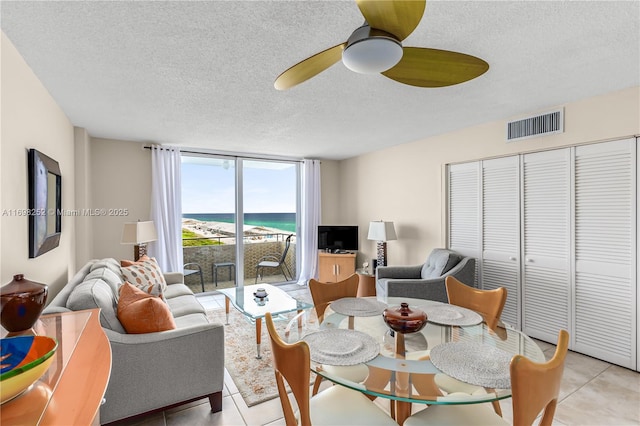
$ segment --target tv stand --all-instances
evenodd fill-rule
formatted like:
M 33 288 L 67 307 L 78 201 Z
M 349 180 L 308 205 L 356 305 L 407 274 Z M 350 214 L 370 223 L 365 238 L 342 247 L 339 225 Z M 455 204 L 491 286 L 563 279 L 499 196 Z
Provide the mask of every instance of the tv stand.
M 355 273 L 356 257 L 356 253 L 333 253 L 319 252 L 319 281 L 324 282 L 336 282 L 344 280 Z

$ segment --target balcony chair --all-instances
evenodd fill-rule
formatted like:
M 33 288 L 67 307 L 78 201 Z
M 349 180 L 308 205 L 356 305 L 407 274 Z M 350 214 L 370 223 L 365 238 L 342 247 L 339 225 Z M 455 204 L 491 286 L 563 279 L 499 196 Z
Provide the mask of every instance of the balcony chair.
M 197 263 L 188 263 L 183 265 L 183 275 L 185 278 L 190 275 L 197 274 L 199 275 L 202 291 L 203 292 L 205 291 L 203 277 L 202 269 L 200 265 Z
M 286 263 L 286 256 L 287 256 L 293 234 L 291 234 L 286 238 L 284 251 L 280 254 L 276 253 L 268 254 L 262 257 L 259 261 L 256 267 L 256 276 L 255 283 L 257 283 L 259 278 L 261 278 L 264 268 L 279 268 L 286 281 L 293 280 L 293 276 Z M 289 278 L 285 272 L 288 272 Z
M 369 426 L 380 425 L 397 426 L 396 422 L 380 408 L 363 394 L 340 385 L 332 386 L 310 398 L 310 354 L 307 342 L 301 341 L 291 344 L 285 343 L 277 333 L 271 314 L 267 313 L 265 318 L 272 348 L 273 366 L 286 426 L 356 425 L 364 425 Z M 298 406 L 298 413 L 294 412 L 285 384 L 289 386 Z
M 565 360 L 568 348 L 569 335 L 566 330 L 560 330 L 556 350 L 552 359 L 545 363 L 536 363 L 521 355 L 515 355 L 512 359 L 510 365 L 511 386 L 512 390 L 513 424 L 519 426 L 531 425 L 542 411 L 540 426 L 551 426 L 556 409 Z M 484 404 L 469 404 L 467 405 L 434 405 L 411 416 L 404 422 L 404 426 L 441 425 L 507 425 L 508 423 Z

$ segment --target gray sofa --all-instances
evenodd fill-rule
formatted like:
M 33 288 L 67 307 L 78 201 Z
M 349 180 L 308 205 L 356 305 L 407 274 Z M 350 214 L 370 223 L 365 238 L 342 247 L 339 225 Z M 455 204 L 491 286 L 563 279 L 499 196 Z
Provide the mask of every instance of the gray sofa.
M 376 269 L 376 296 L 383 301 L 388 297 L 405 297 L 448 302 L 445 284 L 445 276 L 453 276 L 467 285 L 474 286 L 475 278 L 475 258 L 463 256 L 451 250 L 437 248 L 432 251 L 424 264 L 412 266 L 381 266 Z
M 212 411 L 221 411 L 224 373 L 224 328 L 221 323 L 209 323 L 204 309 L 192 292 L 183 282 L 182 273 L 164 273 L 168 285 L 164 294 L 178 328 L 167 331 L 143 334 L 127 334 L 116 315 L 118 288 L 123 282 L 118 261 L 113 258 L 89 261 L 56 296 L 44 310 L 44 314 L 95 308 L 101 308 L 100 322 L 111 344 L 112 356 L 112 370 L 105 396 L 105 401 L 100 410 L 100 420 L 103 424 L 159 409 L 208 397 Z

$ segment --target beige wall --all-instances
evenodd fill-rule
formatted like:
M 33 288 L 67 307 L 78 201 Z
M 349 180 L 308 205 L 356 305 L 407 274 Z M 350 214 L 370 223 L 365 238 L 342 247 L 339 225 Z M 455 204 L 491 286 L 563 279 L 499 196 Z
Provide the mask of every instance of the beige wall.
M 0 285 L 10 282 L 14 274 L 23 273 L 27 278 L 50 285 L 50 299 L 57 293 L 75 271 L 75 221 L 73 216 L 64 216 L 62 220 L 62 233 L 58 247 L 33 259 L 28 258 L 28 218 L 24 216 L 14 216 L 12 211 L 28 209 L 27 155 L 28 149 L 35 148 L 58 162 L 62 175 L 62 206 L 64 210 L 74 210 L 75 204 L 74 128 L 60 108 L 29 67 L 8 38 L 2 32 L 1 39 L 1 92 L 0 173 L 0 231 Z
M 321 165 L 321 224 L 341 224 L 341 209 L 339 208 L 340 192 L 341 188 L 340 183 L 340 161 L 322 160 Z
M 340 221 L 358 224 L 365 232 L 360 231 L 360 250 L 357 263 L 375 256 L 375 243 L 366 239 L 366 230 L 370 220 L 386 220 L 395 222 L 398 240 L 388 243 L 389 264 L 403 265 L 421 263 L 433 247 L 446 246 L 446 231 L 444 174 L 445 164 L 573 145 L 640 134 L 640 88 L 636 87 L 565 105 L 565 133 L 535 138 L 507 144 L 505 140 L 506 122 L 521 117 L 513 117 L 398 146 L 342 161 L 339 165 L 340 187 L 340 199 L 336 204 L 332 193 L 329 198 L 332 204 L 340 205 Z M 329 207 L 324 205 L 327 198 L 323 193 L 323 212 Z
M 120 244 L 124 222 L 130 222 L 150 220 L 151 180 L 151 151 L 143 148 L 142 143 L 94 138 L 90 142 L 90 169 L 92 177 L 91 188 L 92 208 L 107 210 L 107 215 L 93 217 L 90 228 L 93 236 L 93 257 L 97 258 L 112 257 L 119 259 L 133 259 L 133 246 Z M 111 210 L 127 209 L 127 215 L 109 215 Z

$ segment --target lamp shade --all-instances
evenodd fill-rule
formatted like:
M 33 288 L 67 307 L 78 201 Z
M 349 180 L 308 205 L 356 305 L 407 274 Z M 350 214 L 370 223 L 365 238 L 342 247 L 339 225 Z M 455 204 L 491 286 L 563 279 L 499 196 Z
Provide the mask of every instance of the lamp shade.
M 145 222 L 137 221 L 139 222 L 125 223 L 123 230 L 121 244 L 139 244 L 157 240 L 157 234 L 153 221 L 143 221 Z
M 387 241 L 396 240 L 397 238 L 393 222 L 377 221 L 372 221 L 369 226 L 368 239 L 376 241 Z

